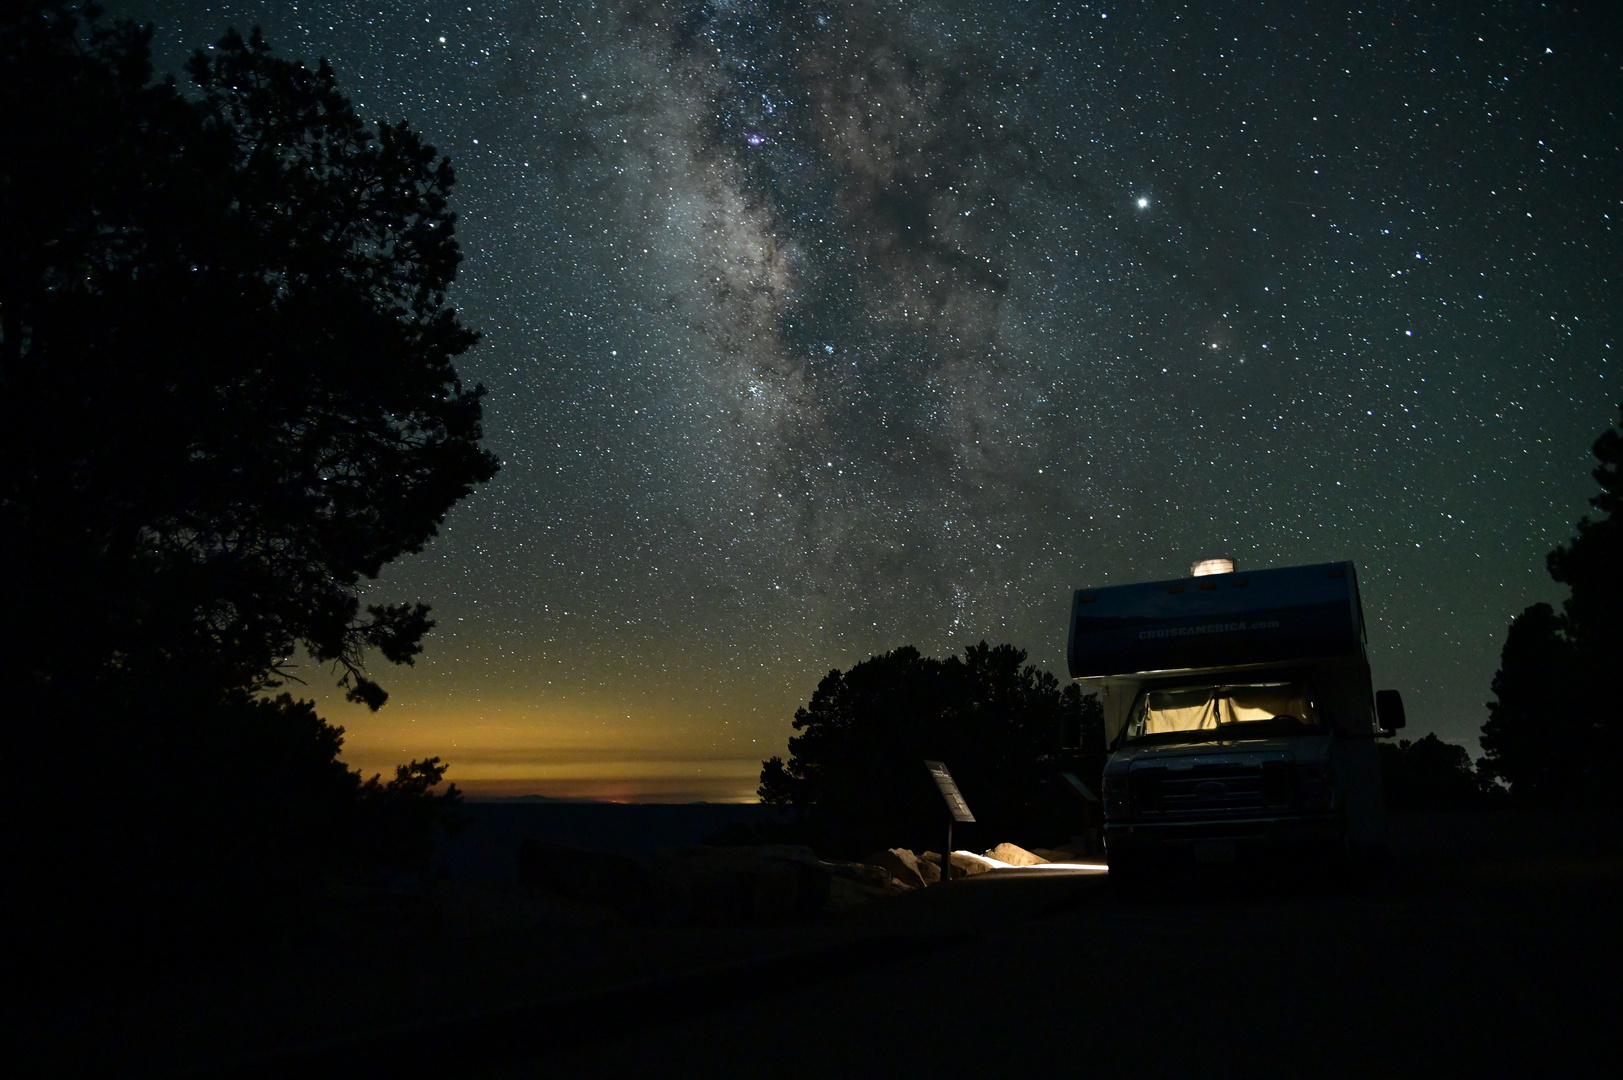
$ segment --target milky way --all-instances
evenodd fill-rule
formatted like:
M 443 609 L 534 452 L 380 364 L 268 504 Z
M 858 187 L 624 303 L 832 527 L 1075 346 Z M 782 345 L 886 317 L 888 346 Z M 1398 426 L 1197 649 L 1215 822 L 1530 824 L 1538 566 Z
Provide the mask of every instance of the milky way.
M 416 671 L 382 673 L 396 698 L 375 720 L 331 704 L 359 761 L 436 751 L 473 776 L 604 782 L 637 774 L 629 793 L 742 794 L 821 673 L 906 642 L 939 654 L 983 638 L 1016 642 L 1058 672 L 1070 588 L 1182 574 L 1194 558 L 1228 554 L 1244 568 L 1350 558 L 1360 567 L 1378 682 L 1405 690 L 1414 726 L 1472 747 L 1506 622 L 1531 600 L 1556 597 L 1541 562 L 1585 508 L 1589 443 L 1614 417 L 1620 75 L 1616 28 L 1530 6 L 1260 5 L 372 3 L 142 5 L 165 64 L 229 26 L 260 25 L 282 55 L 329 58 L 365 116 L 409 120 L 457 164 L 464 263 L 456 301 L 485 338 L 461 369 L 487 387 L 487 443 L 505 462 L 499 478 L 456 510 L 430 551 L 388 570 L 379 593 L 432 602 L 442 622 Z

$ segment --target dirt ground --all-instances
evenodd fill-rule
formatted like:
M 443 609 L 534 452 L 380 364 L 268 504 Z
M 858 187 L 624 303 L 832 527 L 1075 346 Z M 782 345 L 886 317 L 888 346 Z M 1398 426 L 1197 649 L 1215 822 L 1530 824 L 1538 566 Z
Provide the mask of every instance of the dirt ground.
M 1408 815 L 1392 820 L 1392 860 L 1383 874 L 1361 883 L 1206 874 L 1126 894 L 1098 873 L 998 872 L 878 902 L 808 923 L 750 928 L 665 928 L 630 925 L 583 910 L 544 909 L 489 891 L 462 895 L 444 925 L 409 954 L 382 941 L 316 957 L 291 955 L 230 978 L 156 982 L 141 991 L 91 994 L 38 1057 L 47 1072 L 225 1076 L 810 1077 L 1043 1075 L 1054 1071 L 1105 1076 L 1614 1075 L 1623 1013 L 1623 847 L 1615 821 L 1520 815 Z
M 796 988 L 755 987 L 715 1010 L 514 1062 L 490 1074 L 505 1077 L 737 1076 L 828 1077 L 1040 1075 L 1127 1076 L 1617 1076 L 1623 1017 L 1623 869 L 1615 823 L 1548 818 L 1417 815 L 1393 822 L 1393 863 L 1384 876 L 1356 888 L 1212 879 L 1184 880 L 1126 899 L 1100 879 L 971 880 L 959 891 L 956 917 L 933 911 L 939 946 Z

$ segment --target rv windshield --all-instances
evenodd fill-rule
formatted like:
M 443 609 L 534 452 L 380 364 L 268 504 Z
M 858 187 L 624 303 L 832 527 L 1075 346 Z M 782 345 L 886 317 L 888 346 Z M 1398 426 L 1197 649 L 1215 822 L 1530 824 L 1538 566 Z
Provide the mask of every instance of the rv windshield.
M 1263 737 L 1319 733 L 1323 722 L 1306 686 L 1297 682 L 1271 682 L 1254 684 L 1189 686 L 1144 692 L 1136 701 L 1123 736 L 1124 743 L 1152 741 L 1159 742 Z

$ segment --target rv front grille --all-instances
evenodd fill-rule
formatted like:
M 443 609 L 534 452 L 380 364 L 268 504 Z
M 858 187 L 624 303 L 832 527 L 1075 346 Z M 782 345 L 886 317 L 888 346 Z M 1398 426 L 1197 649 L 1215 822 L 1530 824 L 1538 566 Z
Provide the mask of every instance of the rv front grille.
M 1158 765 L 1132 769 L 1129 778 L 1129 797 L 1132 814 L 1187 816 L 1222 815 L 1290 806 L 1299 799 L 1300 777 L 1293 761 L 1274 760 L 1257 763 L 1198 763 L 1184 769 Z

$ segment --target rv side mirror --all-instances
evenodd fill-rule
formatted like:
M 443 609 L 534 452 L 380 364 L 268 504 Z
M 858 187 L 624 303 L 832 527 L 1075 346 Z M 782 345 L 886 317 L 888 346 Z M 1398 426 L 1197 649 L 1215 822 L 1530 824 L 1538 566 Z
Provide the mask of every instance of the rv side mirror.
M 1393 731 L 1406 727 L 1406 715 L 1400 692 L 1396 690 L 1381 690 L 1376 693 L 1376 709 L 1378 722 L 1383 729 Z

